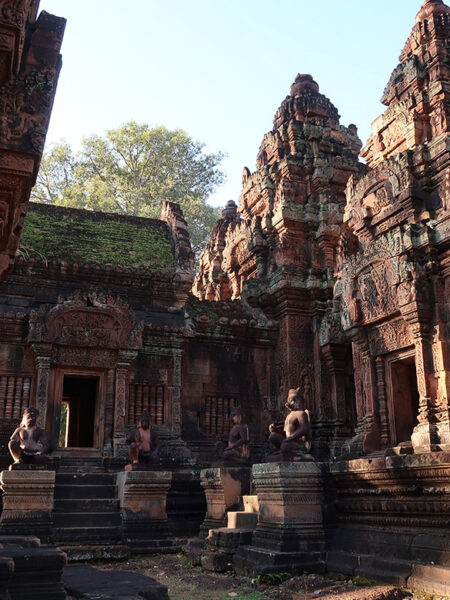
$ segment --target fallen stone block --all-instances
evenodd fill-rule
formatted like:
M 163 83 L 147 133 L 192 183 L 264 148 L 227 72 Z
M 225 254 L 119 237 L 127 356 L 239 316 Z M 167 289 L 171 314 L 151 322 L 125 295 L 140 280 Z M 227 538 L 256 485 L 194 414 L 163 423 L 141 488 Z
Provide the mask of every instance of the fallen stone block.
M 78 565 L 70 565 L 64 570 L 63 583 L 68 593 L 78 598 L 109 600 L 131 600 L 135 598 L 143 598 L 147 600 L 169 600 L 167 587 L 161 584 L 152 578 L 129 571 L 103 571 L 88 565 L 82 564 Z

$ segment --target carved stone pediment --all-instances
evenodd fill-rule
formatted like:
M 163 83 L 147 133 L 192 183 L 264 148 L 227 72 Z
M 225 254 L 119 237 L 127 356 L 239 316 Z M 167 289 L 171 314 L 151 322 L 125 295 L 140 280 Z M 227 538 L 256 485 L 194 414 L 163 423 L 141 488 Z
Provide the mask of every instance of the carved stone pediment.
M 400 206 L 399 197 L 403 191 L 415 187 L 415 180 L 407 161 L 407 154 L 387 160 L 363 176 L 358 182 L 354 175 L 349 179 L 346 190 L 347 202 L 344 219 L 355 233 L 370 227 L 373 218 L 390 214 L 392 210 Z
M 57 305 L 53 307 L 44 307 L 37 311 L 31 311 L 29 322 L 29 341 L 35 342 L 39 341 L 66 346 L 87 347 L 110 349 L 137 348 L 142 347 L 142 339 L 143 323 L 136 323 L 135 314 L 121 298 L 95 292 L 84 294 L 78 293 L 66 299 L 60 297 Z

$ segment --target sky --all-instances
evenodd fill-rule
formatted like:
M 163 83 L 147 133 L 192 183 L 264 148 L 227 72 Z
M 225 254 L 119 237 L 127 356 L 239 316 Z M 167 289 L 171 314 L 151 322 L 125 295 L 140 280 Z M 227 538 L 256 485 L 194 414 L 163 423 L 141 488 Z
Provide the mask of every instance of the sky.
M 297 73 L 310 73 L 320 85 L 320 89 L 338 108 L 343 125 L 356 124 L 363 143 L 369 138 L 371 121 L 384 111 L 380 98 L 412 27 L 423 0 L 255 0 L 41 0 L 40 9 L 68 19 L 62 47 L 63 63 L 47 139 L 47 146 L 64 138 L 76 149 L 84 136 L 99 134 L 133 120 L 153 126 L 163 125 L 170 129 L 182 128 L 194 139 L 205 144 L 205 152 L 225 152 L 227 156 L 222 165 L 228 180 L 210 198 L 211 205 L 224 206 L 229 199 L 238 200 L 243 166 L 255 169 L 256 156 L 264 134 L 271 129 L 276 110 L 289 91 Z

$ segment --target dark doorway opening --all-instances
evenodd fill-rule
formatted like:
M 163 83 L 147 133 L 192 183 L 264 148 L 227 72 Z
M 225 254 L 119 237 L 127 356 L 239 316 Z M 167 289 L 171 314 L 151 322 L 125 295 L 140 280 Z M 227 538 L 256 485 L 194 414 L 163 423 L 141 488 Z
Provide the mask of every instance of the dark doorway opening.
M 80 377 L 69 375 L 64 375 L 63 394 L 61 404 L 59 438 L 59 447 L 94 447 L 94 431 L 95 409 L 98 379 L 94 377 Z
M 392 391 L 392 400 L 394 412 L 395 434 L 395 444 L 410 441 L 414 427 L 418 424 L 419 397 L 414 356 L 391 363 Z

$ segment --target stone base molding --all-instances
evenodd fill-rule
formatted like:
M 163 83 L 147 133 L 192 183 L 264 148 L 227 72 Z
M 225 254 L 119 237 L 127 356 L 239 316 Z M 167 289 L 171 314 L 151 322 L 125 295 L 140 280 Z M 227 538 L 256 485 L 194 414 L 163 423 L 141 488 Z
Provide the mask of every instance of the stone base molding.
M 160 553 L 175 551 L 176 547 L 170 536 L 167 517 L 166 506 L 167 495 L 171 485 L 172 473 L 164 471 L 136 471 L 121 471 L 117 477 L 118 489 L 123 523 L 124 541 L 134 552 L 147 553 L 155 552 Z
M 10 534 L 19 535 L 34 535 L 38 537 L 44 542 L 50 541 L 52 537 L 52 514 L 54 502 L 55 471 L 33 470 L 13 470 L 11 471 L 2 471 L 0 478 L 1 488 L 3 492 L 3 507 L 0 519 L 0 533 L 6 535 Z
M 266 573 L 278 571 L 323 571 L 325 567 L 325 537 L 323 521 L 323 510 L 324 502 L 321 464 L 313 462 L 295 462 L 291 463 L 276 463 L 258 464 L 253 466 L 253 486 L 258 497 L 259 507 L 258 523 L 250 545 L 239 548 L 233 558 L 233 563 L 237 571 L 243 573 Z

